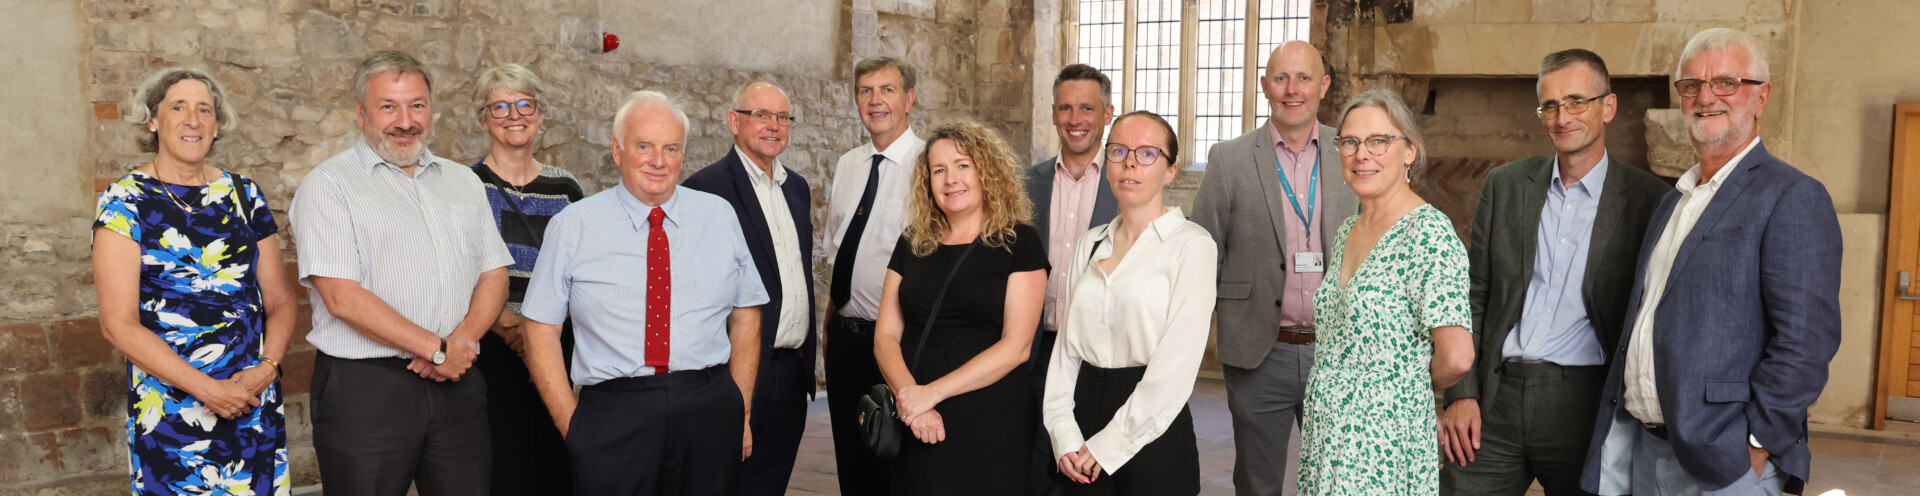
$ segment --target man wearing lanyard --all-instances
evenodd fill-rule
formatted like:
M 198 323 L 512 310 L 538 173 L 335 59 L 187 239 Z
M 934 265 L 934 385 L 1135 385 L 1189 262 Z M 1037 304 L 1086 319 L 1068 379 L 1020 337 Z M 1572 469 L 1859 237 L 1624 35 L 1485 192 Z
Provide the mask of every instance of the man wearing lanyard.
M 1335 136 L 1337 130 L 1317 123 L 1318 106 L 1330 83 L 1316 47 L 1296 40 L 1273 50 L 1260 84 L 1272 111 L 1267 125 L 1212 147 L 1191 219 L 1209 232 L 1220 249 L 1217 293 L 1218 359 L 1223 364 L 1234 431 L 1236 455 L 1234 482 L 1238 495 L 1279 495 L 1286 483 L 1289 438 L 1300 417 L 1300 405 L 1313 361 L 1314 324 L 1312 294 L 1322 281 L 1327 241 L 1343 219 L 1357 213 L 1358 200 L 1351 190 L 1340 186 L 1322 192 L 1319 185 L 1340 180 L 1341 167 L 1320 165 L 1340 163 L 1334 146 L 1321 146 L 1321 138 Z

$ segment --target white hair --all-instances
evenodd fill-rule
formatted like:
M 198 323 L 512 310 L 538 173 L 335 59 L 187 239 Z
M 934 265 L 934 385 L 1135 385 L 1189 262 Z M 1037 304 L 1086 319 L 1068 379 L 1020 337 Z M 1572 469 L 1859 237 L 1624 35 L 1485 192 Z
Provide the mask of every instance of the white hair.
M 1697 33 L 1685 45 L 1676 68 L 1675 81 L 1687 77 L 1680 73 L 1689 61 L 1702 53 L 1720 51 L 1735 47 L 1743 48 L 1751 59 L 1747 69 L 1752 73 L 1745 76 L 1764 81 L 1770 80 L 1770 69 L 1765 50 L 1755 36 L 1743 31 L 1727 28 L 1712 28 Z
M 690 120 L 677 101 L 662 92 L 653 90 L 639 90 L 629 94 L 617 111 L 614 119 L 613 130 L 614 139 L 618 140 L 624 135 L 627 118 L 630 113 L 639 108 L 651 105 L 658 105 L 666 107 L 672 113 L 683 129 L 683 134 L 691 132 Z

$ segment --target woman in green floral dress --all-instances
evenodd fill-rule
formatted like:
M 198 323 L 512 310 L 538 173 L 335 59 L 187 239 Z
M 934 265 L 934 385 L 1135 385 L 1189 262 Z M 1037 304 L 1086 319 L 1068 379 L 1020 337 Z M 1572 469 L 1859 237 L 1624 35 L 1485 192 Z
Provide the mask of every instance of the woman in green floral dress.
M 1330 275 L 1314 295 L 1318 336 L 1305 404 L 1298 491 L 1304 495 L 1437 495 L 1439 459 L 1434 391 L 1460 380 L 1472 362 L 1467 255 L 1448 218 L 1413 192 L 1408 183 L 1409 172 L 1423 162 L 1422 142 L 1404 103 L 1390 91 L 1376 90 L 1362 94 L 1346 105 L 1336 145 L 1341 153 L 1344 179 L 1361 200 L 1361 213 L 1346 220 L 1333 244 L 1342 251 L 1330 259 Z

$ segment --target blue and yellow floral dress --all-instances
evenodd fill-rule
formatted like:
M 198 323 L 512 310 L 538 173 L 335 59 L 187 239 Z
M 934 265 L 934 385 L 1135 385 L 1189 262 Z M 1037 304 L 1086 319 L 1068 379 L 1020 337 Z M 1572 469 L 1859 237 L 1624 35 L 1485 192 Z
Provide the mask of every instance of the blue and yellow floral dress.
M 242 370 L 262 363 L 265 311 L 255 272 L 258 261 L 256 242 L 277 232 L 277 226 L 256 182 L 226 173 L 206 186 L 172 185 L 135 170 L 109 186 L 99 199 L 95 225 L 132 239 L 141 246 L 140 317 L 142 324 L 169 344 L 180 357 L 212 378 L 223 380 Z M 190 394 L 129 362 L 128 431 L 132 493 L 144 495 L 220 494 L 245 495 L 289 494 L 284 416 L 278 380 L 262 393 L 262 405 L 234 420 L 221 419 Z

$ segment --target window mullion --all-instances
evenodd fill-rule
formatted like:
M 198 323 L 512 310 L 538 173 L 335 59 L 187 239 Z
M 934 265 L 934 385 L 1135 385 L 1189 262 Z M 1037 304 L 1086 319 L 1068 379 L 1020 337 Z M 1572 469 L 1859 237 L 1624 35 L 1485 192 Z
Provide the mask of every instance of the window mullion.
M 1135 76 L 1135 70 L 1137 66 L 1136 54 L 1137 7 L 1140 0 L 1126 0 L 1124 5 L 1123 40 L 1121 81 L 1122 93 L 1120 109 L 1121 113 L 1131 112 L 1134 108 Z
M 1258 105 L 1261 100 L 1260 83 L 1263 74 L 1259 74 L 1260 58 L 1263 54 L 1259 53 L 1260 43 L 1260 0 L 1246 0 L 1246 27 L 1243 32 L 1244 40 L 1245 63 L 1242 108 L 1243 133 L 1254 129 L 1258 124 L 1257 119 Z
M 1198 38 L 1198 0 L 1183 0 L 1181 16 L 1181 46 L 1177 120 L 1180 133 L 1180 148 L 1184 150 L 1194 150 L 1197 118 Z M 1194 161 L 1192 152 L 1181 157 L 1181 166 L 1190 164 Z

